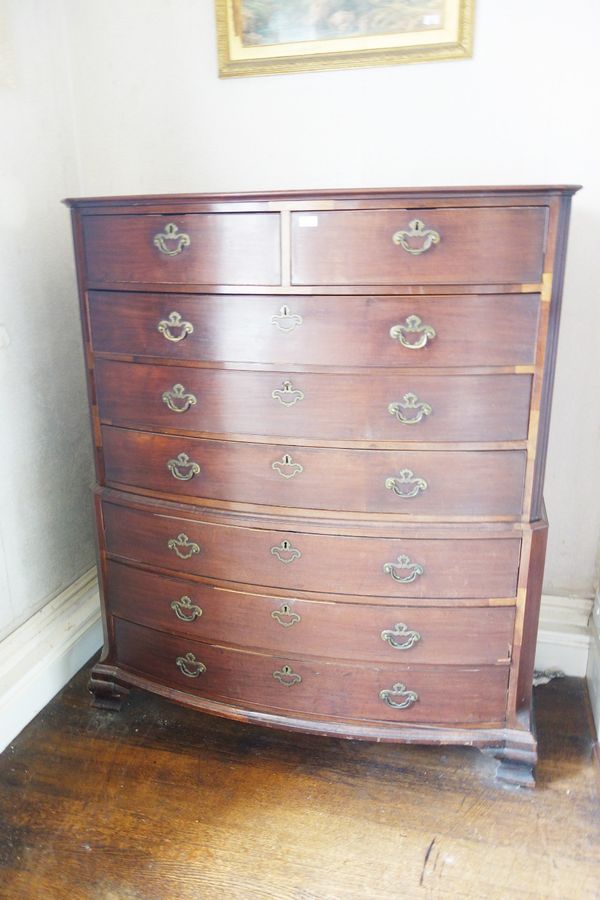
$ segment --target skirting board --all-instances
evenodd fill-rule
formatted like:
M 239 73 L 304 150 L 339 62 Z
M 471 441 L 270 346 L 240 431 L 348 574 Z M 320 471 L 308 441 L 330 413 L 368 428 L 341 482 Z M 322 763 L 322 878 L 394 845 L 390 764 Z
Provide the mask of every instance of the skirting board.
M 97 574 L 95 566 L 74 582 L 0 643 L 0 752 L 4 749 L 102 645 L 102 632 Z
M 565 675 L 585 677 L 586 673 L 590 640 L 589 623 L 593 602 L 591 598 L 586 598 L 563 596 L 543 595 L 542 599 L 535 660 L 535 667 L 539 670 L 561 670 Z
M 95 568 L 90 570 L 0 643 L 0 751 L 4 749 L 102 645 L 102 634 L 98 587 Z M 536 669 L 558 669 L 569 675 L 586 676 L 590 638 L 588 623 L 593 601 L 570 597 L 543 596 L 536 659 Z M 598 670 L 600 674 L 600 639 L 598 645 Z

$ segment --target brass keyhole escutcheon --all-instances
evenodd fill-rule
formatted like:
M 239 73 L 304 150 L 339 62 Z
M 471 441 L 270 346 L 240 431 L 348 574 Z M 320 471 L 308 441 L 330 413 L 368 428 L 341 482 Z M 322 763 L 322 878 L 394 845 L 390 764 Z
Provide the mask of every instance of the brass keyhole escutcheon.
M 280 608 L 271 612 L 271 617 L 277 621 L 283 628 L 288 628 L 300 622 L 301 620 L 301 616 L 293 611 L 289 605 L 284 603 L 280 607 Z

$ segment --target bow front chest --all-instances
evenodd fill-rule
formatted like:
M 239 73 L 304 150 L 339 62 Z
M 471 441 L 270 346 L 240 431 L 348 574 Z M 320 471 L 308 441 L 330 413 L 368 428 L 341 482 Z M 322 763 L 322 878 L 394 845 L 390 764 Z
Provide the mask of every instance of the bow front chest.
M 93 670 L 91 686 L 97 705 L 116 706 L 129 687 L 144 688 L 203 711 L 275 727 L 353 738 L 430 743 L 469 743 L 498 756 L 500 778 L 530 784 L 537 751 L 531 723 L 531 684 L 547 529 L 542 489 L 569 209 L 573 186 L 99 198 L 68 201 L 72 209 L 97 471 L 96 501 L 105 634 L 103 657 Z

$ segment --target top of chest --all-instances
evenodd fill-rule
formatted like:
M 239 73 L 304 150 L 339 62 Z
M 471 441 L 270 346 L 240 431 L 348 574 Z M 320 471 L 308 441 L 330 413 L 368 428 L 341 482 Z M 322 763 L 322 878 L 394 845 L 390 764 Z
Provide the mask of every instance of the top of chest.
M 105 198 L 69 201 L 80 223 L 82 267 L 87 286 L 141 286 L 199 288 L 218 285 L 292 289 L 361 287 L 390 288 L 407 286 L 508 285 L 537 284 L 548 270 L 548 246 L 552 247 L 558 209 L 576 188 L 566 187 L 544 188 L 450 189 L 423 191 L 334 192 L 251 195 L 199 195 L 188 197 Z

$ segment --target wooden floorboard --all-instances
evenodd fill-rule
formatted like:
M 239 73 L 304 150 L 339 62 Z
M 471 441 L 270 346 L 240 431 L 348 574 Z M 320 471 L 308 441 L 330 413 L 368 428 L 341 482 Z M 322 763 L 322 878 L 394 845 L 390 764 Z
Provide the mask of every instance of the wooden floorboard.
M 367 900 L 371 898 L 521 898 L 575 900 L 600 897 L 600 805 L 589 710 L 583 679 L 566 678 L 536 689 L 540 761 L 535 792 L 501 787 L 494 782 L 495 761 L 470 748 L 431 748 L 365 743 L 278 732 L 207 717 L 140 692 L 132 692 L 119 713 L 91 709 L 86 689 L 89 666 L 82 670 L 0 757 L 0 898 L 43 900 L 189 900 Z

